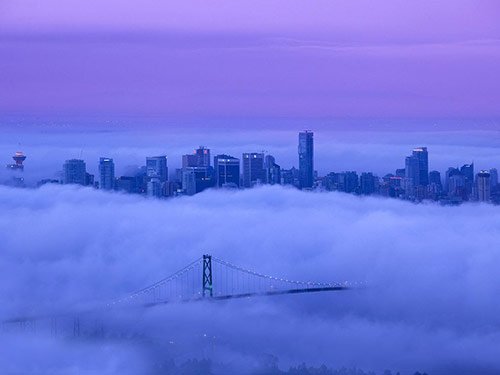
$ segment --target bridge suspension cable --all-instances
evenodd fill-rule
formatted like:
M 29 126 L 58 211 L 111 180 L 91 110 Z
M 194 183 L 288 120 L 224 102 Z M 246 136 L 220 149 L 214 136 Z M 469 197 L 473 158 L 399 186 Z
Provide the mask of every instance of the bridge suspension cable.
M 145 305 L 153 305 L 181 301 L 192 301 L 207 298 L 211 298 L 216 300 L 247 297 L 261 295 L 273 295 L 346 290 L 353 286 L 352 283 L 300 281 L 272 276 L 261 273 L 245 268 L 211 255 L 204 255 L 173 274 L 135 292 L 123 298 L 111 302 L 108 306 L 124 303 L 139 303 Z

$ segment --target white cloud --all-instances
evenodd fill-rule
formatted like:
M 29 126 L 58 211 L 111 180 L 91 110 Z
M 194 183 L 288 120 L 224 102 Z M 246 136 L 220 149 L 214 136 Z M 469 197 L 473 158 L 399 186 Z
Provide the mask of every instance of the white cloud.
M 393 200 L 357 197 L 333 193 L 304 193 L 291 189 L 267 187 L 234 193 L 210 191 L 193 197 L 162 201 L 69 187 L 48 186 L 38 190 L 0 189 L 1 276 L 0 313 L 3 318 L 28 312 L 67 310 L 76 303 L 115 298 L 170 274 L 205 252 L 261 272 L 292 279 L 325 281 L 362 280 L 369 284 L 367 289 L 339 293 L 250 299 L 218 303 L 183 304 L 150 310 L 141 317 L 101 316 L 118 331 L 145 335 L 147 339 L 118 344 L 87 343 L 81 353 L 90 359 L 84 364 L 74 359 L 74 366 L 91 374 L 93 353 L 103 344 L 116 354 L 114 367 L 111 359 L 99 359 L 101 365 L 112 370 L 131 361 L 138 367 L 172 356 L 178 360 L 211 354 L 216 360 L 249 364 L 265 352 L 279 356 L 282 367 L 304 361 L 311 364 L 327 363 L 332 366 L 355 366 L 379 370 L 386 368 L 408 372 L 422 370 L 434 373 L 499 372 L 500 363 L 494 350 L 499 345 L 500 307 L 495 298 L 500 291 L 498 276 L 500 235 L 498 207 L 488 205 L 466 205 L 459 207 L 442 207 L 435 205 L 416 205 Z M 63 351 L 58 340 L 46 338 L 50 344 L 31 344 L 23 355 L 0 363 L 0 367 L 25 370 L 45 356 L 40 366 L 60 370 L 71 362 L 73 345 Z M 2 340 L 20 340 L 7 335 Z

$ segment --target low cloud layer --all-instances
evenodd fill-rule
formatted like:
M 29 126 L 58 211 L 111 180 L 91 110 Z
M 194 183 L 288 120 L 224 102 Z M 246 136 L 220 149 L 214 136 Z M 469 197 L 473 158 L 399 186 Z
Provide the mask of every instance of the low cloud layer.
M 411 373 L 418 370 L 436 374 L 499 373 L 500 363 L 495 349 L 500 345 L 500 303 L 495 301 L 500 291 L 499 276 L 500 212 L 495 206 L 470 204 L 459 207 L 444 207 L 375 198 L 361 198 L 335 193 L 307 193 L 279 187 L 266 187 L 240 192 L 209 191 L 193 197 L 162 201 L 69 187 L 47 186 L 37 190 L 0 188 L 1 275 L 0 314 L 2 318 L 27 314 L 42 314 L 66 311 L 82 304 L 102 302 L 121 296 L 170 274 L 205 253 L 269 274 L 300 280 L 333 281 L 365 281 L 369 287 L 347 292 L 246 299 L 217 303 L 181 304 L 152 309 L 139 314 L 105 314 L 97 318 L 129 339 L 67 341 L 44 334 L 42 329 L 33 337 L 4 331 L 1 340 L 9 353 L 0 360 L 0 368 L 13 372 L 86 373 L 143 373 L 168 358 L 178 361 L 205 357 L 249 369 L 265 355 L 276 355 L 282 368 L 304 362 L 312 365 L 353 366 L 380 371 L 386 368 Z

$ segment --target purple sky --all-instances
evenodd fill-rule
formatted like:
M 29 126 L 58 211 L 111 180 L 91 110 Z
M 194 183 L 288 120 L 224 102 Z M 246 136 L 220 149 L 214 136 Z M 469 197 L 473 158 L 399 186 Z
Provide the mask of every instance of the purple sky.
M 497 1 L 442 1 L 424 4 L 420 1 L 271 1 L 126 1 L 35 1 L 3 0 L 0 7 L 0 115 L 22 114 L 103 116 L 107 118 L 118 115 L 210 118 L 223 116 L 324 118 L 328 117 L 441 119 L 446 118 L 473 119 L 488 122 L 500 118 L 500 21 L 500 6 Z

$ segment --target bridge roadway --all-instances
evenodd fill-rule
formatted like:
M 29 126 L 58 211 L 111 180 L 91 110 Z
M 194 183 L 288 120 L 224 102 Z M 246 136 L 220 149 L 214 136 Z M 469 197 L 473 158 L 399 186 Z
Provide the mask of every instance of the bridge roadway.
M 273 277 L 252 271 L 214 257 L 212 263 L 212 256 L 204 255 L 170 276 L 137 291 L 125 297 L 94 308 L 54 315 L 23 316 L 4 320 L 3 323 L 20 323 L 44 319 L 54 319 L 61 317 L 78 316 L 119 307 L 151 307 L 179 302 L 183 303 L 201 301 L 217 301 L 266 296 L 312 293 L 349 290 L 361 284 L 344 283 L 302 282 Z M 218 288 L 214 294 L 214 279 Z M 195 280 L 202 281 L 201 288 Z

